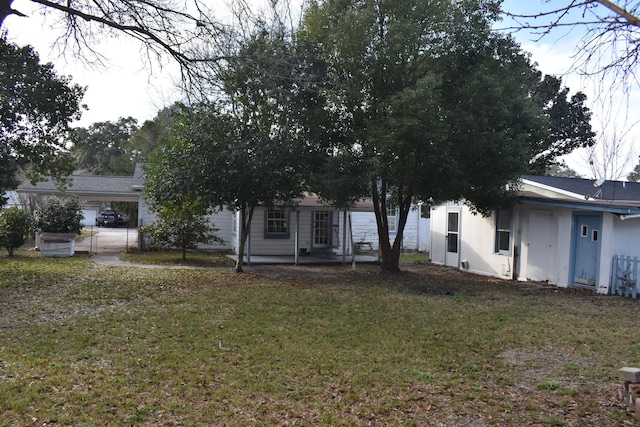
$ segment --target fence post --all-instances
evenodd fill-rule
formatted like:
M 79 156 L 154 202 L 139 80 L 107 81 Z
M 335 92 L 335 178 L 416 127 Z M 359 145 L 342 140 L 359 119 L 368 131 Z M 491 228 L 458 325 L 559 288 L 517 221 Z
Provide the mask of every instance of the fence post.
M 633 258 L 633 263 L 632 274 L 631 272 L 633 286 L 632 291 L 632 296 L 634 300 L 635 298 L 636 300 L 638 291 L 637 292 L 638 286 L 637 282 L 638 280 L 638 258 L 637 256 Z
M 611 265 L 611 284 L 610 291 L 611 295 L 615 295 L 617 292 L 617 255 L 613 255 Z

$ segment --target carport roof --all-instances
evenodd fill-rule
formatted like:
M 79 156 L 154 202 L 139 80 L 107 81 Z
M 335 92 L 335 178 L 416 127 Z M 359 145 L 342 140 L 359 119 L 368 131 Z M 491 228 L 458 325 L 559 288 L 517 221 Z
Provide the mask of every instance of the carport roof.
M 70 175 L 71 185 L 63 192 L 66 194 L 73 194 L 84 200 L 102 200 L 125 201 L 131 201 L 135 202 L 139 201 L 140 191 L 133 188 L 133 176 L 100 176 Z M 31 185 L 28 181 L 24 181 L 16 190 L 19 193 L 44 194 L 42 195 L 63 193 L 57 189 L 54 180 L 49 180 L 40 182 L 35 185 Z

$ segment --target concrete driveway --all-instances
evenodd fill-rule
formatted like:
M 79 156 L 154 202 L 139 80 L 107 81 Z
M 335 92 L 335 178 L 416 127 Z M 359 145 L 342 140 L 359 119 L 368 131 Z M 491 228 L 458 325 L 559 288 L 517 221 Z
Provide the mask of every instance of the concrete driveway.
M 118 228 L 96 227 L 85 227 L 85 230 L 97 232 L 94 236 L 88 237 L 76 242 L 75 247 L 75 251 L 85 251 L 98 254 L 113 253 L 120 253 L 125 252 L 127 247 L 136 247 L 138 235 L 136 228 Z

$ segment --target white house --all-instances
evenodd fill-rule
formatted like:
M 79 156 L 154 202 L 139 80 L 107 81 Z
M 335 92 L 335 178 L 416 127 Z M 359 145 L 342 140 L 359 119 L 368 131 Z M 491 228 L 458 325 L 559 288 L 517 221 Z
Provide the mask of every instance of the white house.
M 371 203 L 360 202 L 348 211 L 341 211 L 321 201 L 318 197 L 311 195 L 306 195 L 303 199 L 297 200 L 293 208 L 277 207 L 257 207 L 254 213 L 248 238 L 245 247 L 245 254 L 248 258 L 253 255 L 258 256 L 335 256 L 352 254 L 353 242 L 352 226 L 353 222 L 352 217 L 355 213 L 370 212 L 372 208 Z M 236 253 L 239 249 L 239 240 L 240 218 L 237 212 L 233 227 L 233 248 Z
M 562 287 L 573 286 L 589 288 L 601 293 L 609 293 L 611 285 L 619 279 L 614 258 L 640 257 L 640 183 L 537 176 L 523 176 L 517 204 L 509 210 L 495 210 L 489 218 L 474 214 L 462 203 L 451 202 L 431 208 L 431 258 L 434 263 L 451 266 L 471 272 L 496 277 L 548 282 Z
M 403 234 L 402 244 L 402 248 L 408 250 L 429 251 L 430 247 L 430 219 L 422 217 L 421 212 L 429 208 L 427 205 L 415 204 L 410 211 L 407 220 Z M 360 246 L 368 249 L 377 250 L 379 241 L 375 214 L 372 212 L 353 212 L 352 217 L 354 242 Z M 392 243 L 396 236 L 399 216 L 398 210 L 394 208 L 388 212 L 389 233 Z

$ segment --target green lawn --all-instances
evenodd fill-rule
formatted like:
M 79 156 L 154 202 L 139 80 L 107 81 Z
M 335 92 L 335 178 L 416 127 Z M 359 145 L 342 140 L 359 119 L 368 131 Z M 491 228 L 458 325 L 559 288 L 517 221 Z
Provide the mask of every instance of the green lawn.
M 581 291 L 559 289 L 487 279 L 421 263 L 404 265 L 410 271 L 396 276 L 380 275 L 375 266 L 357 268 L 272 266 L 254 267 L 239 276 L 228 267 L 213 269 L 147 269 L 96 265 L 84 254 L 68 259 L 46 259 L 35 253 L 20 251 L 15 259 L 0 257 L 0 426 L 54 425 L 69 426 L 321 425 L 514 426 L 620 426 L 634 424 L 618 399 L 616 370 L 623 366 L 640 366 L 639 302 Z

